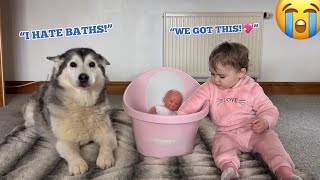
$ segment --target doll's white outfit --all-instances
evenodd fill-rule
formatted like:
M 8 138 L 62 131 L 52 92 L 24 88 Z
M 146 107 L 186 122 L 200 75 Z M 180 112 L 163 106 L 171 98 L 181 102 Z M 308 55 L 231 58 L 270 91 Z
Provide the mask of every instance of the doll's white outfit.
M 168 109 L 163 105 L 157 105 L 155 106 L 156 112 L 156 114 L 161 115 L 176 115 L 176 111 L 173 111 Z

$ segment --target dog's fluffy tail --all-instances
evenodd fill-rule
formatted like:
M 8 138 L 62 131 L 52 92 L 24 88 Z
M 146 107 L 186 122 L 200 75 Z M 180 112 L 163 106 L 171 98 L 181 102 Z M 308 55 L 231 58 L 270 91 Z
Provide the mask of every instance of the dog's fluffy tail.
M 110 118 L 112 121 L 113 122 L 121 123 L 124 124 L 131 125 L 131 119 L 129 115 L 121 109 L 113 109 L 111 110 L 110 111 Z
M 30 100 L 30 101 L 22 106 L 21 112 L 25 121 L 24 125 L 27 127 L 30 127 L 35 125 L 34 114 L 35 109 L 36 105 L 34 101 Z

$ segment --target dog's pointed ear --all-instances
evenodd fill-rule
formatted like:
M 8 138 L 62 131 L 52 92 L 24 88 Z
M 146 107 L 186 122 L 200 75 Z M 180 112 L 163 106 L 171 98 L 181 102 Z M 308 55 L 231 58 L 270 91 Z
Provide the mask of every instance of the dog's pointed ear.
M 106 59 L 104 58 L 105 61 L 107 65 L 110 65 L 110 62 Z
M 110 63 L 107 59 L 102 56 L 103 55 L 98 54 L 99 58 L 105 62 L 107 64 L 105 65 L 110 65 Z
M 62 60 L 60 55 L 56 56 L 48 56 L 47 59 L 51 61 L 58 62 L 60 62 Z

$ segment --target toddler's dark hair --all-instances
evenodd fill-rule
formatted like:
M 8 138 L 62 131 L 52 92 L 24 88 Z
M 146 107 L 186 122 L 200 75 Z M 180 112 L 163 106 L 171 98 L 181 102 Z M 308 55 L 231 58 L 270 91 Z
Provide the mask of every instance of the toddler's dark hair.
M 239 43 L 235 42 L 223 42 L 214 48 L 210 55 L 209 60 L 209 64 L 211 68 L 215 69 L 218 64 L 221 64 L 222 66 L 226 66 L 228 65 L 233 67 L 238 70 L 242 69 L 240 68 L 246 68 L 244 69 L 248 70 L 249 59 L 248 57 L 249 51 L 247 47 Z

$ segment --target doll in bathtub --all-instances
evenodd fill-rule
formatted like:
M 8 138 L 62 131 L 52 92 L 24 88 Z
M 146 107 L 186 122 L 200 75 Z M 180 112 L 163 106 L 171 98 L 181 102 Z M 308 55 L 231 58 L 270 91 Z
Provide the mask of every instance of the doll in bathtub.
M 178 114 L 176 112 L 180 106 L 182 102 L 183 98 L 182 94 L 179 91 L 172 89 L 168 91 L 167 91 L 163 99 L 163 105 L 158 105 L 154 106 L 150 109 L 149 113 L 153 114 L 164 115 L 174 115 Z

